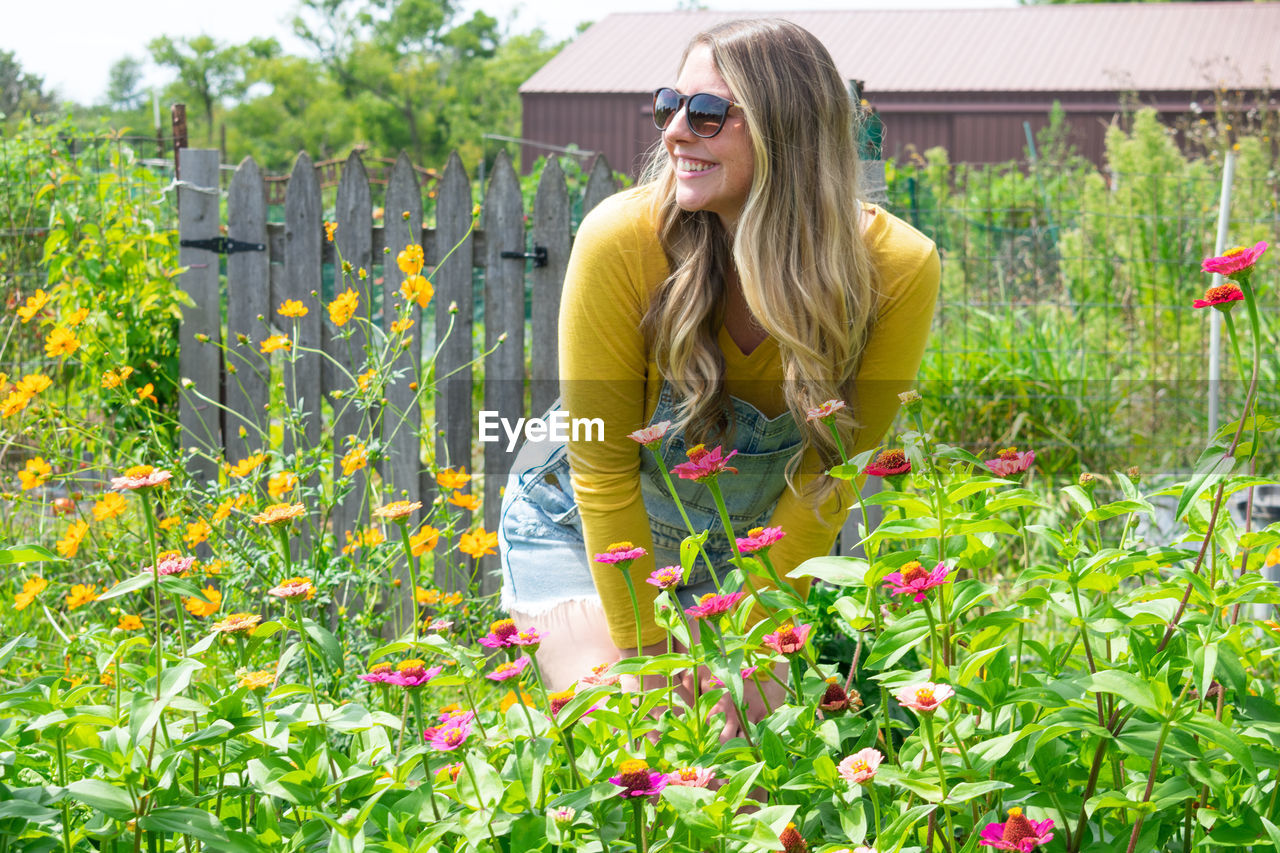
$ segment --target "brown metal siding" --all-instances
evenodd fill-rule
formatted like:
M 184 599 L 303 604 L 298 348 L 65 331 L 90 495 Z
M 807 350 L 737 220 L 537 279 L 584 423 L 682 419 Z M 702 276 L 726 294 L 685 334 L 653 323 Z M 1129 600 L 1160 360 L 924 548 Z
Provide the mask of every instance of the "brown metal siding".
M 560 146 L 576 145 L 580 148 L 604 153 L 612 169 L 633 175 L 637 174 L 647 148 L 658 140 L 659 135 L 652 123 L 648 94 L 526 93 L 522 95 L 522 137 L 529 140 Z M 547 152 L 526 144 L 522 149 L 521 169 L 528 174 L 536 159 Z

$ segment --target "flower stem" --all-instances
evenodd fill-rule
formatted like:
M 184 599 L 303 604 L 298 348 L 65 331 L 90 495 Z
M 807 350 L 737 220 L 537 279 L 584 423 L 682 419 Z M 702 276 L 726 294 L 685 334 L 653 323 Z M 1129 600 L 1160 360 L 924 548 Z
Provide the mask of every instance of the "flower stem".
M 412 603 L 413 619 L 413 636 L 415 644 L 419 639 L 420 623 L 419 608 L 417 592 L 417 570 L 414 557 L 412 553 L 412 547 L 406 523 L 397 522 L 400 532 L 403 547 L 410 574 L 410 595 Z
M 626 560 L 620 567 L 622 576 L 626 584 L 632 604 L 636 630 L 635 644 L 637 656 L 643 655 L 643 646 L 641 620 L 639 607 L 633 580 L 630 573 L 630 565 L 632 561 Z
M 150 552 L 151 568 L 153 583 L 153 602 L 155 613 L 156 700 L 159 701 L 161 693 L 161 677 L 163 665 L 159 575 L 157 563 L 157 551 L 154 520 L 149 491 L 143 488 L 139 493 L 141 498 Z
M 668 469 L 661 455 L 655 449 L 649 448 L 656 461 L 668 490 L 671 495 L 684 523 L 685 527 L 691 536 L 696 536 L 697 534 L 677 493 Z M 720 592 L 718 577 L 713 564 L 704 547 L 699 544 L 699 552 L 707 566 L 716 589 Z
M 942 796 L 940 802 L 945 818 L 949 835 L 945 846 L 950 849 L 955 839 L 955 833 L 950 809 L 946 806 L 947 786 L 945 772 L 940 751 L 938 747 L 933 726 L 932 713 L 922 713 L 921 719 L 926 731 L 935 763 L 938 772 Z
M 938 676 L 938 670 L 937 661 L 940 642 L 936 621 L 933 615 L 927 595 L 923 603 L 930 626 L 930 634 L 931 638 L 930 649 L 930 681 L 936 681 Z
M 647 837 L 645 824 L 643 816 L 644 805 L 644 801 L 642 797 L 636 797 L 632 799 L 635 831 L 635 835 L 640 853 L 647 853 L 648 849 Z

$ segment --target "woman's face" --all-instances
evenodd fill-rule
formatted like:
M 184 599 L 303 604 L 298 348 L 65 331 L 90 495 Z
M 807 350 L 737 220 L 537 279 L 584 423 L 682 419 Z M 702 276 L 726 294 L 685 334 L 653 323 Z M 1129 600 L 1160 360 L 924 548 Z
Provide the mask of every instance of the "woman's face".
M 692 133 L 688 125 L 686 109 L 682 108 L 663 131 L 663 140 L 675 171 L 676 181 L 676 201 L 679 207 L 687 211 L 705 210 L 718 214 L 727 230 L 732 230 L 747 199 L 753 178 L 753 154 L 746 120 L 739 108 L 731 108 L 719 133 L 711 138 L 702 138 Z M 676 82 L 675 89 L 685 96 L 706 92 L 734 101 L 734 95 L 715 68 L 710 46 L 698 44 L 689 54 Z

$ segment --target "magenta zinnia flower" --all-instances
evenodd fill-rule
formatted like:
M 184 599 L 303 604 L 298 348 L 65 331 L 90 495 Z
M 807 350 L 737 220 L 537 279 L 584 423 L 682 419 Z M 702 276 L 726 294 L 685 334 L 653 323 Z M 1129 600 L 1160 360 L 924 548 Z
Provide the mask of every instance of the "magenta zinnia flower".
M 719 445 L 709 451 L 700 443 L 686 451 L 689 461 L 672 467 L 672 472 L 677 474 L 680 478 L 701 481 L 726 472 L 737 474 L 737 469 L 726 464 L 738 452 L 734 449 L 722 457 L 722 449 Z
M 743 554 L 748 554 L 768 548 L 784 537 L 785 533 L 781 527 L 757 527 L 749 530 L 746 538 L 737 538 L 738 551 Z
M 533 628 L 529 628 L 518 632 L 510 641 L 511 645 L 527 647 L 531 650 L 536 650 L 544 636 L 540 632 Z
M 925 570 L 918 561 L 911 561 L 903 566 L 901 570 L 885 576 L 884 581 L 892 585 L 891 595 L 912 594 L 916 603 L 925 600 L 927 590 L 945 583 L 948 572 L 947 566 L 940 561 L 932 571 Z
M 1229 281 L 1219 286 L 1207 289 L 1203 299 L 1198 299 L 1193 302 L 1193 308 L 1199 309 L 1208 307 L 1231 306 L 1231 303 L 1245 300 L 1244 293 L 1237 283 Z
M 866 748 L 843 759 L 837 767 L 840 776 L 851 784 L 860 784 L 870 781 L 876 774 L 878 768 L 884 757 L 882 753 L 873 748 Z
M 792 655 L 802 650 L 804 646 L 811 629 L 810 625 L 794 625 L 786 624 L 776 632 L 765 635 L 762 640 L 764 645 L 784 655 Z
M 740 677 L 744 682 L 751 677 L 757 671 L 758 667 L 753 665 L 740 670 Z M 709 677 L 709 685 L 714 688 L 721 688 L 725 687 L 724 682 L 717 677 L 713 675 Z
M 713 768 L 686 767 L 667 773 L 667 784 L 677 786 L 708 788 L 711 782 L 716 777 Z
M 589 674 L 580 678 L 578 683 L 582 685 L 612 685 L 619 682 L 621 676 L 610 674 L 612 662 L 608 662 L 595 665 Z
M 904 706 L 912 709 L 920 713 L 932 713 L 947 699 L 955 695 L 953 687 L 942 683 L 925 682 L 919 686 L 903 688 L 894 693 L 894 697 Z
M 642 445 L 648 446 L 660 442 L 673 424 L 669 421 L 663 421 L 628 434 L 628 437 Z
M 496 667 L 493 672 L 487 674 L 487 678 L 497 681 L 504 681 L 522 674 L 523 670 L 529 665 L 530 659 L 526 656 L 522 656 L 512 662 L 503 662 Z
M 891 449 L 880 452 L 870 464 L 864 470 L 865 474 L 884 477 L 902 475 L 910 472 L 911 466 L 903 451 L 898 449 Z
M 1265 241 L 1261 241 L 1251 248 L 1236 247 L 1219 256 L 1204 259 L 1202 263 L 1202 271 L 1206 273 L 1216 273 L 1226 277 L 1230 277 L 1240 272 L 1250 270 L 1269 246 Z
M 363 680 L 370 683 L 387 683 L 393 673 L 392 665 L 388 663 L 381 663 L 373 666 L 369 673 L 359 674 L 358 677 Z
M 646 555 L 647 551 L 642 547 L 634 546 L 629 540 L 610 544 L 606 552 L 595 554 L 594 561 L 610 564 L 615 564 L 625 562 L 629 563 Z
M 996 459 L 984 461 L 984 465 L 994 474 L 1001 477 L 1008 477 L 1025 472 L 1033 463 L 1035 456 L 1034 451 L 1027 451 L 1020 453 L 1013 447 L 1001 449 Z
M 685 610 L 686 615 L 695 618 L 709 618 L 721 615 L 729 611 L 746 595 L 742 591 L 726 594 L 708 593 L 700 598 L 698 604 Z
M 846 407 L 846 403 L 843 400 L 833 399 L 827 401 L 816 407 L 808 409 L 806 414 L 809 421 L 824 419 L 832 415 L 836 412 Z
M 1024 816 L 1021 809 L 1015 807 L 1008 810 L 1008 820 L 1002 823 L 996 822 L 988 823 L 981 832 L 979 840 L 980 845 L 995 847 L 997 849 L 1028 853 L 1035 848 L 1052 840 L 1053 836 L 1053 820 L 1031 821 Z
M 482 637 L 477 641 L 482 645 L 489 648 L 503 648 L 513 644 L 513 638 L 519 633 L 512 619 L 503 619 L 491 623 L 490 633 Z
M 470 721 L 460 721 L 433 729 L 428 729 L 423 736 L 436 751 L 452 751 L 464 745 L 472 732 Z
M 411 659 L 397 665 L 394 672 L 390 673 L 385 679 L 386 683 L 408 688 L 420 687 L 426 684 L 443 670 L 443 666 L 437 666 L 427 669 L 423 660 Z
M 653 772 L 643 760 L 633 759 L 624 762 L 620 765 L 618 775 L 609 778 L 609 782 L 622 787 L 619 796 L 629 798 L 656 795 L 668 784 L 666 773 Z
M 673 565 L 664 567 L 656 570 L 646 579 L 646 582 L 662 589 L 670 589 L 679 585 L 683 577 L 683 572 L 682 567 Z

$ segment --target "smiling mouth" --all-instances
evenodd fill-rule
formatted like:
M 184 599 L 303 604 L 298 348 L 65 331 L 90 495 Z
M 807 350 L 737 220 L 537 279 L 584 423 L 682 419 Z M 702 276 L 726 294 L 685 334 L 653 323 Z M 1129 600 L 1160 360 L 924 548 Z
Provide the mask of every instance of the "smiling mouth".
M 694 173 L 704 172 L 714 168 L 717 164 L 685 159 L 686 158 L 677 158 L 676 163 L 676 167 L 678 171 Z

